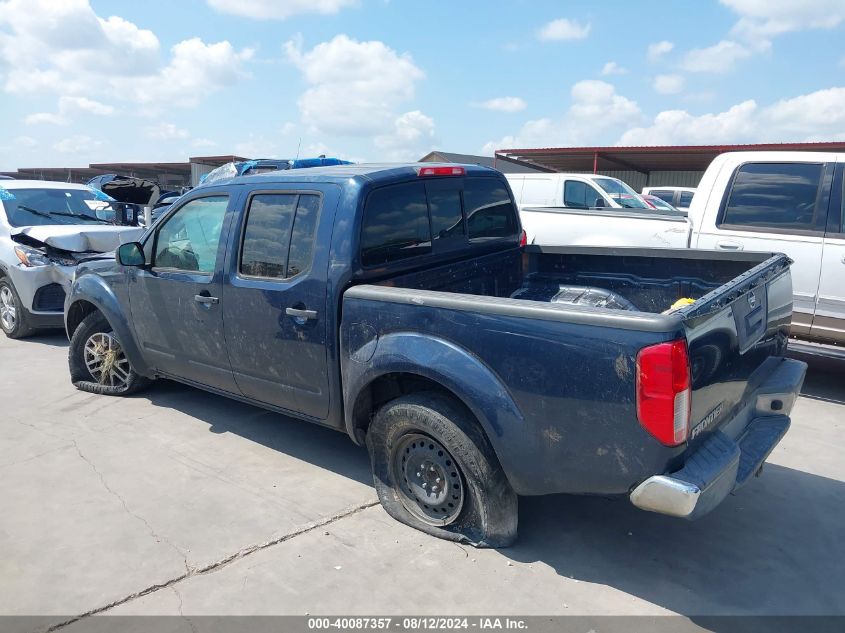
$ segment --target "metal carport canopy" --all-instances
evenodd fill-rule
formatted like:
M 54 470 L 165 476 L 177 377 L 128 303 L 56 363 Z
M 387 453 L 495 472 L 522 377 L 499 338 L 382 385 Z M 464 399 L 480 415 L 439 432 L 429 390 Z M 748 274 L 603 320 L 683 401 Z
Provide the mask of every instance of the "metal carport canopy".
M 643 173 L 655 171 L 703 171 L 718 154 L 732 151 L 795 150 L 825 152 L 845 152 L 845 142 L 781 143 L 733 145 L 649 146 L 631 146 L 501 149 L 495 152 L 494 159 L 516 162 L 555 172 L 588 172 L 622 170 L 631 170 Z

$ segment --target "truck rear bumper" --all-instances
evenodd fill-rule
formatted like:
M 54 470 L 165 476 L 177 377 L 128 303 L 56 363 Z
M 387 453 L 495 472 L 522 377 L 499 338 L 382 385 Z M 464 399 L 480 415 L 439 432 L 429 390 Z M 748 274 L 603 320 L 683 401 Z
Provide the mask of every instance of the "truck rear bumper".
M 732 437 L 728 435 L 735 426 L 732 422 L 727 425 L 727 432 L 718 430 L 694 453 L 687 459 L 683 468 L 670 474 L 652 476 L 641 483 L 630 494 L 630 501 L 641 509 L 684 518 L 695 519 L 711 511 L 729 494 L 743 485 L 759 470 L 765 460 L 790 427 L 789 414 L 803 383 L 807 364 L 793 360 L 784 360 L 780 367 L 753 395 L 750 401 L 752 408 L 750 421 Z

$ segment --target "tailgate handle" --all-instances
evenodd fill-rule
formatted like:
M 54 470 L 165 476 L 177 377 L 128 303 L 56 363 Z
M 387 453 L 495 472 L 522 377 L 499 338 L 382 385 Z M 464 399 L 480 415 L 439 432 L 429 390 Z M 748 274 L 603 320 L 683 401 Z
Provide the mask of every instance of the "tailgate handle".
M 716 243 L 718 249 L 729 250 L 743 250 L 743 245 L 737 242 L 723 240 Z
M 313 310 L 303 309 L 291 307 L 287 307 L 286 310 L 286 314 L 296 319 L 309 320 L 317 319 L 318 315 L 317 311 Z
M 749 332 L 754 332 L 763 325 L 763 318 L 764 316 L 762 306 L 759 306 L 750 312 L 746 317 L 746 325 Z

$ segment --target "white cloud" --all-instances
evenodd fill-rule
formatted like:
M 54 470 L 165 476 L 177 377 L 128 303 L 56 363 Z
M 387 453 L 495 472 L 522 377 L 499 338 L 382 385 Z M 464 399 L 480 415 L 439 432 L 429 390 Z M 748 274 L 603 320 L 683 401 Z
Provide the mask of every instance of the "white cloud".
M 618 144 L 624 145 L 706 144 L 837 140 L 845 138 L 845 109 L 841 108 L 845 95 L 845 87 L 835 87 L 783 100 L 762 108 L 753 100 L 747 100 L 719 113 L 709 113 L 697 116 L 683 110 L 671 110 L 660 112 L 649 126 L 632 128 L 622 135 Z
M 573 85 L 570 92 L 571 104 L 565 113 L 559 118 L 548 117 L 527 121 L 517 133 L 487 143 L 481 150 L 485 155 L 490 155 L 497 149 L 509 148 L 546 147 L 557 145 L 575 145 L 589 143 L 595 143 L 595 139 L 607 131 L 636 124 L 643 118 L 637 103 L 616 93 L 614 86 L 606 82 L 598 80 L 584 80 Z
M 653 85 L 656 92 L 666 95 L 679 93 L 684 89 L 685 81 L 684 77 L 680 75 L 672 74 L 670 75 L 659 75 L 654 78 Z
M 113 115 L 116 109 L 112 106 L 84 97 L 62 96 L 59 100 L 59 112 L 64 115 L 71 115 L 77 113 L 88 113 L 103 116 Z
M 219 144 L 213 140 L 202 137 L 191 140 L 191 146 L 200 149 L 207 148 L 211 148 L 215 147 Z
M 495 98 L 476 104 L 478 107 L 490 110 L 511 113 L 522 111 L 527 108 L 527 103 L 519 97 L 507 96 Z
M 37 112 L 26 116 L 24 120 L 25 124 L 30 125 L 46 124 L 57 125 L 64 125 L 68 122 L 64 117 L 59 114 L 48 112 Z
M 537 33 L 537 37 L 542 41 L 582 40 L 588 37 L 591 27 L 590 23 L 583 24 L 573 20 L 562 18 L 551 21 L 541 27 Z
M 24 122 L 29 125 L 41 124 L 66 125 L 71 117 L 78 114 L 91 114 L 101 116 L 108 116 L 114 114 L 115 107 L 84 97 L 61 96 L 58 101 L 58 113 L 44 112 L 37 112 L 26 116 Z
M 393 130 L 389 133 L 377 136 L 374 140 L 375 147 L 382 151 L 384 158 L 390 161 L 409 161 L 416 160 L 423 153 L 431 149 L 434 136 L 435 125 L 433 119 L 418 111 L 412 111 L 399 116 L 394 122 Z
M 603 76 L 618 75 L 627 74 L 628 70 L 618 64 L 614 61 L 609 61 L 602 66 L 601 75 Z
M 263 135 L 257 135 L 250 133 L 247 139 L 235 145 L 235 152 L 237 155 L 252 159 L 265 158 L 278 158 L 280 154 L 280 149 L 276 141 L 269 139 Z
M 736 42 L 728 40 L 722 40 L 715 45 L 705 48 L 691 50 L 684 57 L 680 65 L 681 69 L 691 72 L 724 73 L 732 70 L 738 61 L 748 57 L 752 54 L 750 50 Z
M 164 104 L 185 107 L 194 107 L 206 96 L 224 87 L 232 85 L 249 76 L 243 65 L 253 57 L 254 50 L 247 48 L 238 51 L 227 41 L 209 44 L 198 38 L 192 38 L 178 43 L 171 48 L 172 57 L 169 63 L 154 74 L 143 77 L 125 77 L 117 80 L 118 87 L 140 104 Z
M 277 19 L 282 20 L 295 15 L 308 13 L 327 14 L 335 14 L 344 8 L 358 5 L 358 0 L 250 0 L 246 2 L 242 0 L 208 0 L 208 4 L 219 12 L 257 19 Z
M 60 153 L 75 154 L 83 154 L 103 145 L 103 142 L 92 138 L 90 136 L 77 134 L 61 140 L 53 145 L 53 148 Z
M 189 137 L 189 132 L 185 129 L 179 127 L 172 123 L 165 123 L 163 122 L 153 126 L 146 127 L 145 132 L 146 136 L 153 139 L 162 140 L 170 140 L 185 139 Z
M 664 40 L 659 42 L 650 44 L 647 50 L 647 57 L 649 61 L 656 62 L 674 49 L 674 43 Z
M 831 140 L 845 136 L 845 110 L 842 106 L 845 101 L 845 86 L 821 90 L 805 95 L 779 101 L 766 109 L 764 119 L 769 131 L 786 138 L 816 141 L 823 140 Z
M 341 34 L 329 41 L 319 44 L 309 51 L 303 51 L 301 39 L 288 41 L 284 46 L 287 58 L 301 71 L 309 87 L 299 98 L 298 105 L 304 122 L 311 132 L 334 135 L 367 137 L 392 133 L 400 105 L 414 97 L 416 83 L 425 76 L 408 54 L 399 54 L 380 41 L 358 41 Z
M 144 72 L 158 62 L 159 41 L 153 33 L 116 16 L 104 19 L 97 16 L 86 0 L 69 0 L 58 2 L 47 0 L 6 0 L 0 8 L 0 72 L 5 68 L 4 91 L 14 93 L 53 91 L 62 94 L 79 94 L 96 87 L 100 79 L 115 73 L 130 75 Z
M 738 143 L 750 141 L 753 137 L 752 128 L 754 121 L 753 116 L 757 109 L 757 105 L 752 99 L 734 106 L 726 112 L 696 116 L 682 110 L 671 110 L 660 112 L 655 118 L 652 126 L 634 128 L 624 133 L 617 144 L 621 145 L 656 145 Z
M 250 49 L 235 51 L 229 42 L 206 43 L 197 38 L 181 41 L 171 48 L 169 60 L 163 63 L 160 42 L 154 33 L 117 16 L 102 18 L 95 13 L 87 0 L 4 0 L 0 6 L 0 84 L 6 93 L 55 93 L 62 96 L 59 114 L 69 116 L 83 112 L 101 115 L 113 114 L 114 106 L 92 100 L 89 95 L 107 95 L 141 105 L 154 103 L 194 106 L 205 96 L 246 76 L 242 65 L 253 56 Z
M 26 136 L 17 136 L 12 141 L 14 147 L 31 148 L 38 146 L 38 141 L 32 137 Z
M 297 126 L 295 123 L 288 121 L 283 124 L 280 130 L 280 132 L 283 136 L 287 136 L 296 130 Z
M 740 18 L 731 31 L 734 36 L 743 40 L 756 49 L 767 49 L 772 37 L 790 32 L 814 29 L 833 29 L 845 20 L 845 3 L 839 0 L 720 0 L 722 4 L 736 13 Z

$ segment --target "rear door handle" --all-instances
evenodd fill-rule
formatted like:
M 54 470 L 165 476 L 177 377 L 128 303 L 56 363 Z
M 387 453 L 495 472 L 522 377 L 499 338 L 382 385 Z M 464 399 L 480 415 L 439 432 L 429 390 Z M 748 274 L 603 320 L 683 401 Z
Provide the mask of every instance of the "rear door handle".
M 313 310 L 303 309 L 288 307 L 286 310 L 286 314 L 296 319 L 310 320 L 317 319 L 318 315 L 317 311 Z
M 195 301 L 202 304 L 208 305 L 219 304 L 219 298 L 201 294 L 198 294 L 194 296 Z
M 743 250 L 743 246 L 741 243 L 730 241 L 719 241 L 716 245 L 718 249 L 729 250 Z

